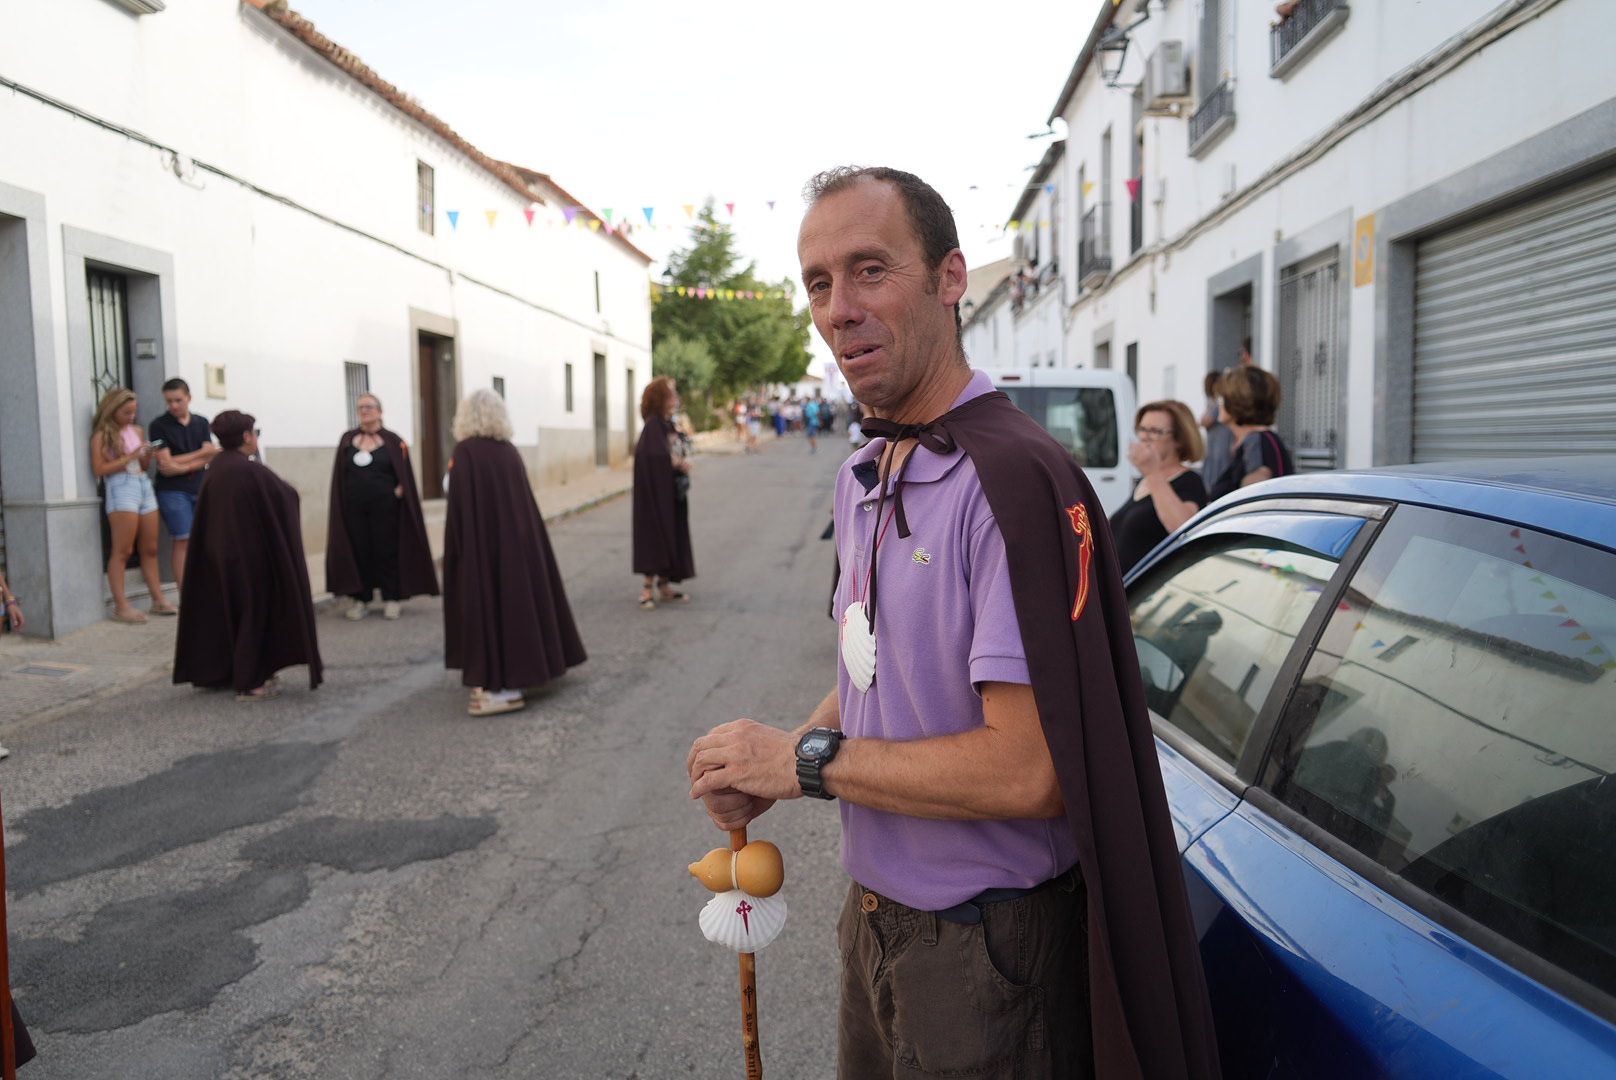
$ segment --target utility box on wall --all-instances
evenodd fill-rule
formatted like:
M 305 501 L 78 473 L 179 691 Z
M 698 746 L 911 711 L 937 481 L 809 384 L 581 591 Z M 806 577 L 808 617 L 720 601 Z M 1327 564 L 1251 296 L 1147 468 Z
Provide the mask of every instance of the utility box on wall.
M 1159 109 L 1187 100 L 1189 95 L 1189 77 L 1187 65 L 1184 60 L 1182 43 L 1178 41 L 1163 41 L 1149 56 L 1146 63 L 1144 95 L 1144 107 L 1148 110 Z

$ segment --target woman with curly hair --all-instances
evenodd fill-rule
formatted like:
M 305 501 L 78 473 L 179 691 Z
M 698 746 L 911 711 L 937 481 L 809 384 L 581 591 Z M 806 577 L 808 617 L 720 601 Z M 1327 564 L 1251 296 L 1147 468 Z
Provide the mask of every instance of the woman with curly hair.
M 126 595 L 125 571 L 130 555 L 138 549 L 141 570 L 151 597 L 150 613 L 172 617 L 178 610 L 165 599 L 158 569 L 158 507 L 155 490 L 148 474 L 154 449 L 136 419 L 139 404 L 134 391 L 116 386 L 102 397 L 93 420 L 90 450 L 93 473 L 105 483 L 105 509 L 112 538 L 106 571 L 114 605 L 114 619 L 138 625 L 147 621 L 146 616 L 131 605 Z
M 675 382 L 665 375 L 652 379 L 643 392 L 640 409 L 644 425 L 635 452 L 633 499 L 633 570 L 644 577 L 638 605 L 644 610 L 654 609 L 657 598 L 666 603 L 684 603 L 688 597 L 674 586 L 695 576 L 689 527 L 688 496 L 690 468 L 686 442 L 672 420 L 680 405 Z
M 475 390 L 459 404 L 452 425 L 457 443 L 451 457 L 443 563 L 443 602 L 446 667 L 461 670 L 463 684 L 471 688 L 468 712 L 476 717 L 520 710 L 525 704 L 522 690 L 551 681 L 586 659 L 542 518 L 519 453 L 511 443 L 512 429 L 503 399 L 489 388 Z

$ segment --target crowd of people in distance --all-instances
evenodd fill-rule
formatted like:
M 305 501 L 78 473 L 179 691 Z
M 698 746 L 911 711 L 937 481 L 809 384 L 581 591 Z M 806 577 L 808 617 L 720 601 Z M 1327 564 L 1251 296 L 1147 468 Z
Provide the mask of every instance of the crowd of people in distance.
M 746 453 L 757 453 L 757 442 L 766 423 L 772 427 L 776 440 L 792 435 L 805 436 L 810 453 L 817 453 L 819 436 L 835 432 L 838 419 L 858 407 L 841 403 L 817 393 L 812 397 L 782 394 L 771 397 L 764 394 L 753 393 L 739 396 L 731 407 L 735 437 L 741 442 Z

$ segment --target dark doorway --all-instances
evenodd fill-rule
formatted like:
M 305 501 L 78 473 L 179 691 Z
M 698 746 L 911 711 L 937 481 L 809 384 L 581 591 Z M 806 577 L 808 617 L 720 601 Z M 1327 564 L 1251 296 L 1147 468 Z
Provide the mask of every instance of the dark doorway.
M 625 370 L 625 409 L 626 453 L 631 457 L 635 449 L 638 407 L 635 371 L 630 368 Z
M 1212 355 L 1208 357 L 1208 371 L 1219 371 L 1239 364 L 1243 343 L 1254 338 L 1253 297 L 1253 285 L 1248 283 L 1214 298 L 1212 302 Z
M 595 446 L 595 462 L 597 466 L 607 466 L 609 462 L 609 423 L 607 389 L 606 356 L 596 352 L 593 356 L 593 375 Z
M 424 498 L 440 498 L 444 496 L 443 478 L 453 446 L 451 427 L 456 401 L 456 385 L 452 339 L 419 331 L 417 346 L 417 436 L 421 465 L 421 487 Z

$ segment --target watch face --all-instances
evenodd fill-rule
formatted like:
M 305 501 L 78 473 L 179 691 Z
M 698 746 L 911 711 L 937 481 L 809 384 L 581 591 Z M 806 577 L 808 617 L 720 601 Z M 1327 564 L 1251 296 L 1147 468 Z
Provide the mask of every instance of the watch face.
M 822 755 L 829 748 L 830 737 L 823 734 L 812 734 L 805 737 L 802 743 L 802 751 L 806 756 L 815 757 Z

